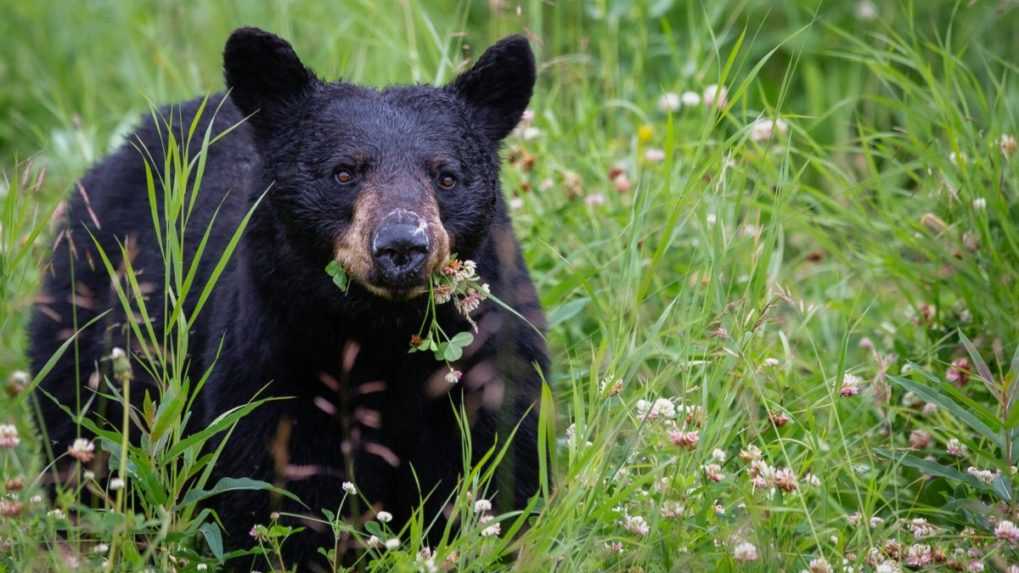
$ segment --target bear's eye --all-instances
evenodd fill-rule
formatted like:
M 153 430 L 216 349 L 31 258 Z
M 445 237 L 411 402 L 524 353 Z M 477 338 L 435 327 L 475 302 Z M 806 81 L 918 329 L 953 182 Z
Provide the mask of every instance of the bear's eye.
M 438 179 L 438 185 L 442 188 L 448 190 L 453 188 L 456 186 L 457 182 L 456 178 L 452 175 L 447 173 L 448 174 L 441 174 Z
M 346 169 L 340 169 L 336 171 L 334 176 L 337 182 L 342 185 L 348 185 L 354 181 L 354 176 L 350 170 Z

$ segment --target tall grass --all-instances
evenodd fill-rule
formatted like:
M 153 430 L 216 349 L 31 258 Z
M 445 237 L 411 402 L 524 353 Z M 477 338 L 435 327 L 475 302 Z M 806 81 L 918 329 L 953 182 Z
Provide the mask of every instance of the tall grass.
M 1019 316 L 1019 160 L 1007 136 L 1017 134 L 1017 9 L 1009 2 L 822 3 L 799 1 L 545 3 L 513 3 L 283 3 L 254 6 L 92 3 L 61 11 L 20 2 L 7 7 L 0 143 L 7 169 L 0 206 L 0 373 L 23 368 L 23 324 L 48 246 L 46 220 L 70 182 L 119 140 L 149 101 L 173 101 L 220 89 L 218 56 L 228 31 L 241 24 L 261 25 L 289 37 L 307 62 L 324 76 L 374 84 L 448 81 L 465 59 L 505 32 L 532 32 L 542 65 L 531 125 L 508 140 L 503 182 L 525 253 L 548 313 L 555 368 L 550 380 L 558 419 L 551 494 L 528 515 L 497 516 L 500 534 L 487 536 L 471 501 L 487 495 L 484 467 L 472 468 L 453 504 L 466 527 L 423 554 L 422 533 L 433 517 L 419 514 L 403 532 L 344 524 L 336 512 L 322 516 L 339 535 L 401 539 L 400 548 L 371 550 L 356 565 L 362 569 L 563 570 L 811 570 L 913 566 L 1000 569 L 1018 563 L 1008 524 L 1014 522 Z M 187 292 L 201 294 L 203 285 L 191 285 L 179 240 L 187 218 L 188 178 L 209 139 L 198 132 L 193 151 L 166 158 L 172 214 L 159 224 L 166 257 L 167 322 L 135 337 L 175 346 L 172 361 L 152 363 L 162 391 L 152 398 L 152 423 L 140 424 L 148 436 L 115 461 L 153 460 L 151 484 L 133 477 L 145 466 L 125 467 L 129 485 L 91 518 L 71 524 L 33 498 L 33 479 L 48 461 L 32 430 L 27 399 L 0 397 L 0 423 L 16 423 L 22 443 L 0 452 L 4 479 L 22 477 L 26 487 L 3 494 L 19 514 L 0 517 L 0 564 L 12 570 L 67 568 L 71 557 L 92 568 L 220 568 L 215 521 L 193 507 L 218 484 L 190 484 L 212 461 L 188 457 L 180 429 L 200 383 L 184 376 L 187 316 L 174 310 Z M 659 106 L 663 93 L 703 92 L 711 84 L 727 86 L 725 102 Z M 270 522 L 260 534 L 267 570 L 288 532 Z M 119 305 L 142 312 L 130 278 L 119 283 Z M 98 447 L 123 452 L 123 434 L 113 433 Z

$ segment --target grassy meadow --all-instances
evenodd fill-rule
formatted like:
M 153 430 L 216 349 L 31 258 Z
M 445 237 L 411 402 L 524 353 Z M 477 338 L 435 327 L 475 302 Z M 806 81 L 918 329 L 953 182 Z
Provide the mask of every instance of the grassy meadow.
M 400 541 L 368 550 L 353 567 L 371 571 L 903 571 L 908 570 L 1019 571 L 1019 383 L 1019 2 L 1009 0 L 940 1 L 700 0 L 597 0 L 169 2 L 3 2 L 0 37 L 0 382 L 0 571 L 217 571 L 227 565 L 219 523 L 195 503 L 214 489 L 180 477 L 182 465 L 200 475 L 204 462 L 178 432 L 124 450 L 114 435 L 93 444 L 116 455 L 124 483 L 89 477 L 50 500 L 39 479 L 57 453 L 43 448 L 31 390 L 40 373 L 26 373 L 26 321 L 57 230 L 50 220 L 85 169 L 120 144 L 151 106 L 220 91 L 222 43 L 235 26 L 256 25 L 285 36 L 319 76 L 368 84 L 444 83 L 484 47 L 507 33 L 528 33 L 541 66 L 530 114 L 504 145 L 503 189 L 548 319 L 553 368 L 546 421 L 551 489 L 530 514 L 498 515 L 486 522 L 472 508 L 488 490 L 484 471 L 472 472 L 456 502 L 461 528 L 437 547 L 423 547 L 421 518 L 402 531 L 323 516 L 341 536 Z M 260 571 L 286 570 L 277 556 L 287 528 L 270 522 L 258 534 L 255 555 L 233 556 Z M 85 488 L 103 501 L 95 508 L 80 507 Z

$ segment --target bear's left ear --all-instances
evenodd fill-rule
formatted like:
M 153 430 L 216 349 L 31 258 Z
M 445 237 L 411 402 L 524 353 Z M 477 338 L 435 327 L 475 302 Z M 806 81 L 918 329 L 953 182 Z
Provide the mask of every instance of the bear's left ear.
M 317 81 L 313 73 L 304 66 L 289 43 L 278 36 L 257 28 L 248 27 L 235 30 L 227 40 L 224 50 L 224 74 L 231 98 L 240 111 L 246 116 L 254 114 L 250 120 L 258 131 L 271 132 L 272 126 L 283 120 L 289 106 L 311 90 Z
M 503 139 L 518 123 L 530 100 L 536 77 L 534 56 L 527 39 L 519 34 L 505 38 L 488 48 L 472 68 L 458 76 L 451 85 L 452 90 L 468 103 L 475 119 L 491 141 L 497 142 Z

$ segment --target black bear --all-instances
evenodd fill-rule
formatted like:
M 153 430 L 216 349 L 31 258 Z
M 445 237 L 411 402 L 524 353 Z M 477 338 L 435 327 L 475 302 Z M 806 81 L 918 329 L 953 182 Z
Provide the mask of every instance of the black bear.
M 223 51 L 227 93 L 210 97 L 195 132 L 202 133 L 209 124 L 221 138 L 210 145 L 200 192 L 185 238 L 185 251 L 193 254 L 211 221 L 207 252 L 221 253 L 245 214 L 256 204 L 242 241 L 190 333 L 188 371 L 193 381 L 213 366 L 192 419 L 206 422 L 257 395 L 285 397 L 257 408 L 235 428 L 216 467 L 216 476 L 258 478 L 294 492 L 310 509 L 270 494 L 247 492 L 222 496 L 215 505 L 233 547 L 248 546 L 251 525 L 268 523 L 272 511 L 307 513 L 321 519 L 320 508 L 336 509 L 348 479 L 373 503 L 368 515 L 385 509 L 399 525 L 425 499 L 426 521 L 441 513 L 466 463 L 457 413 L 465 412 L 474 459 L 516 433 L 492 490 L 498 505 L 521 508 L 538 490 L 537 402 L 547 361 L 542 311 L 513 232 L 499 183 L 499 144 L 517 124 L 530 99 L 537 72 L 528 40 L 516 35 L 496 43 L 449 85 L 372 88 L 317 79 L 285 40 L 259 29 L 243 28 L 232 33 Z M 70 196 L 63 230 L 34 309 L 30 330 L 32 367 L 38 371 L 77 326 L 113 309 L 80 335 L 78 357 L 67 351 L 41 384 L 49 396 L 38 398 L 53 452 L 64 452 L 75 436 L 75 424 L 49 395 L 72 410 L 94 395 L 112 348 L 123 348 L 134 362 L 139 357 L 92 237 L 120 268 L 124 251 L 151 301 L 150 321 L 162 325 L 164 268 L 155 237 L 146 186 L 145 160 L 161 174 L 167 125 L 183 138 L 202 101 L 197 100 L 164 108 L 135 132 L 133 139 L 87 173 Z M 452 366 L 463 375 L 459 380 L 429 352 L 407 352 L 427 313 L 429 277 L 453 260 L 476 262 L 478 276 L 512 312 L 489 299 L 468 317 L 453 305 L 434 305 L 439 326 L 448 334 L 475 329 L 474 340 Z M 283 520 L 306 529 L 284 545 L 288 559 L 304 564 L 314 563 L 316 547 L 332 547 L 332 534 L 311 520 Z M 324 269 L 335 260 L 350 278 L 346 291 L 340 290 Z M 212 271 L 212 257 L 204 257 L 195 282 L 202 285 Z

